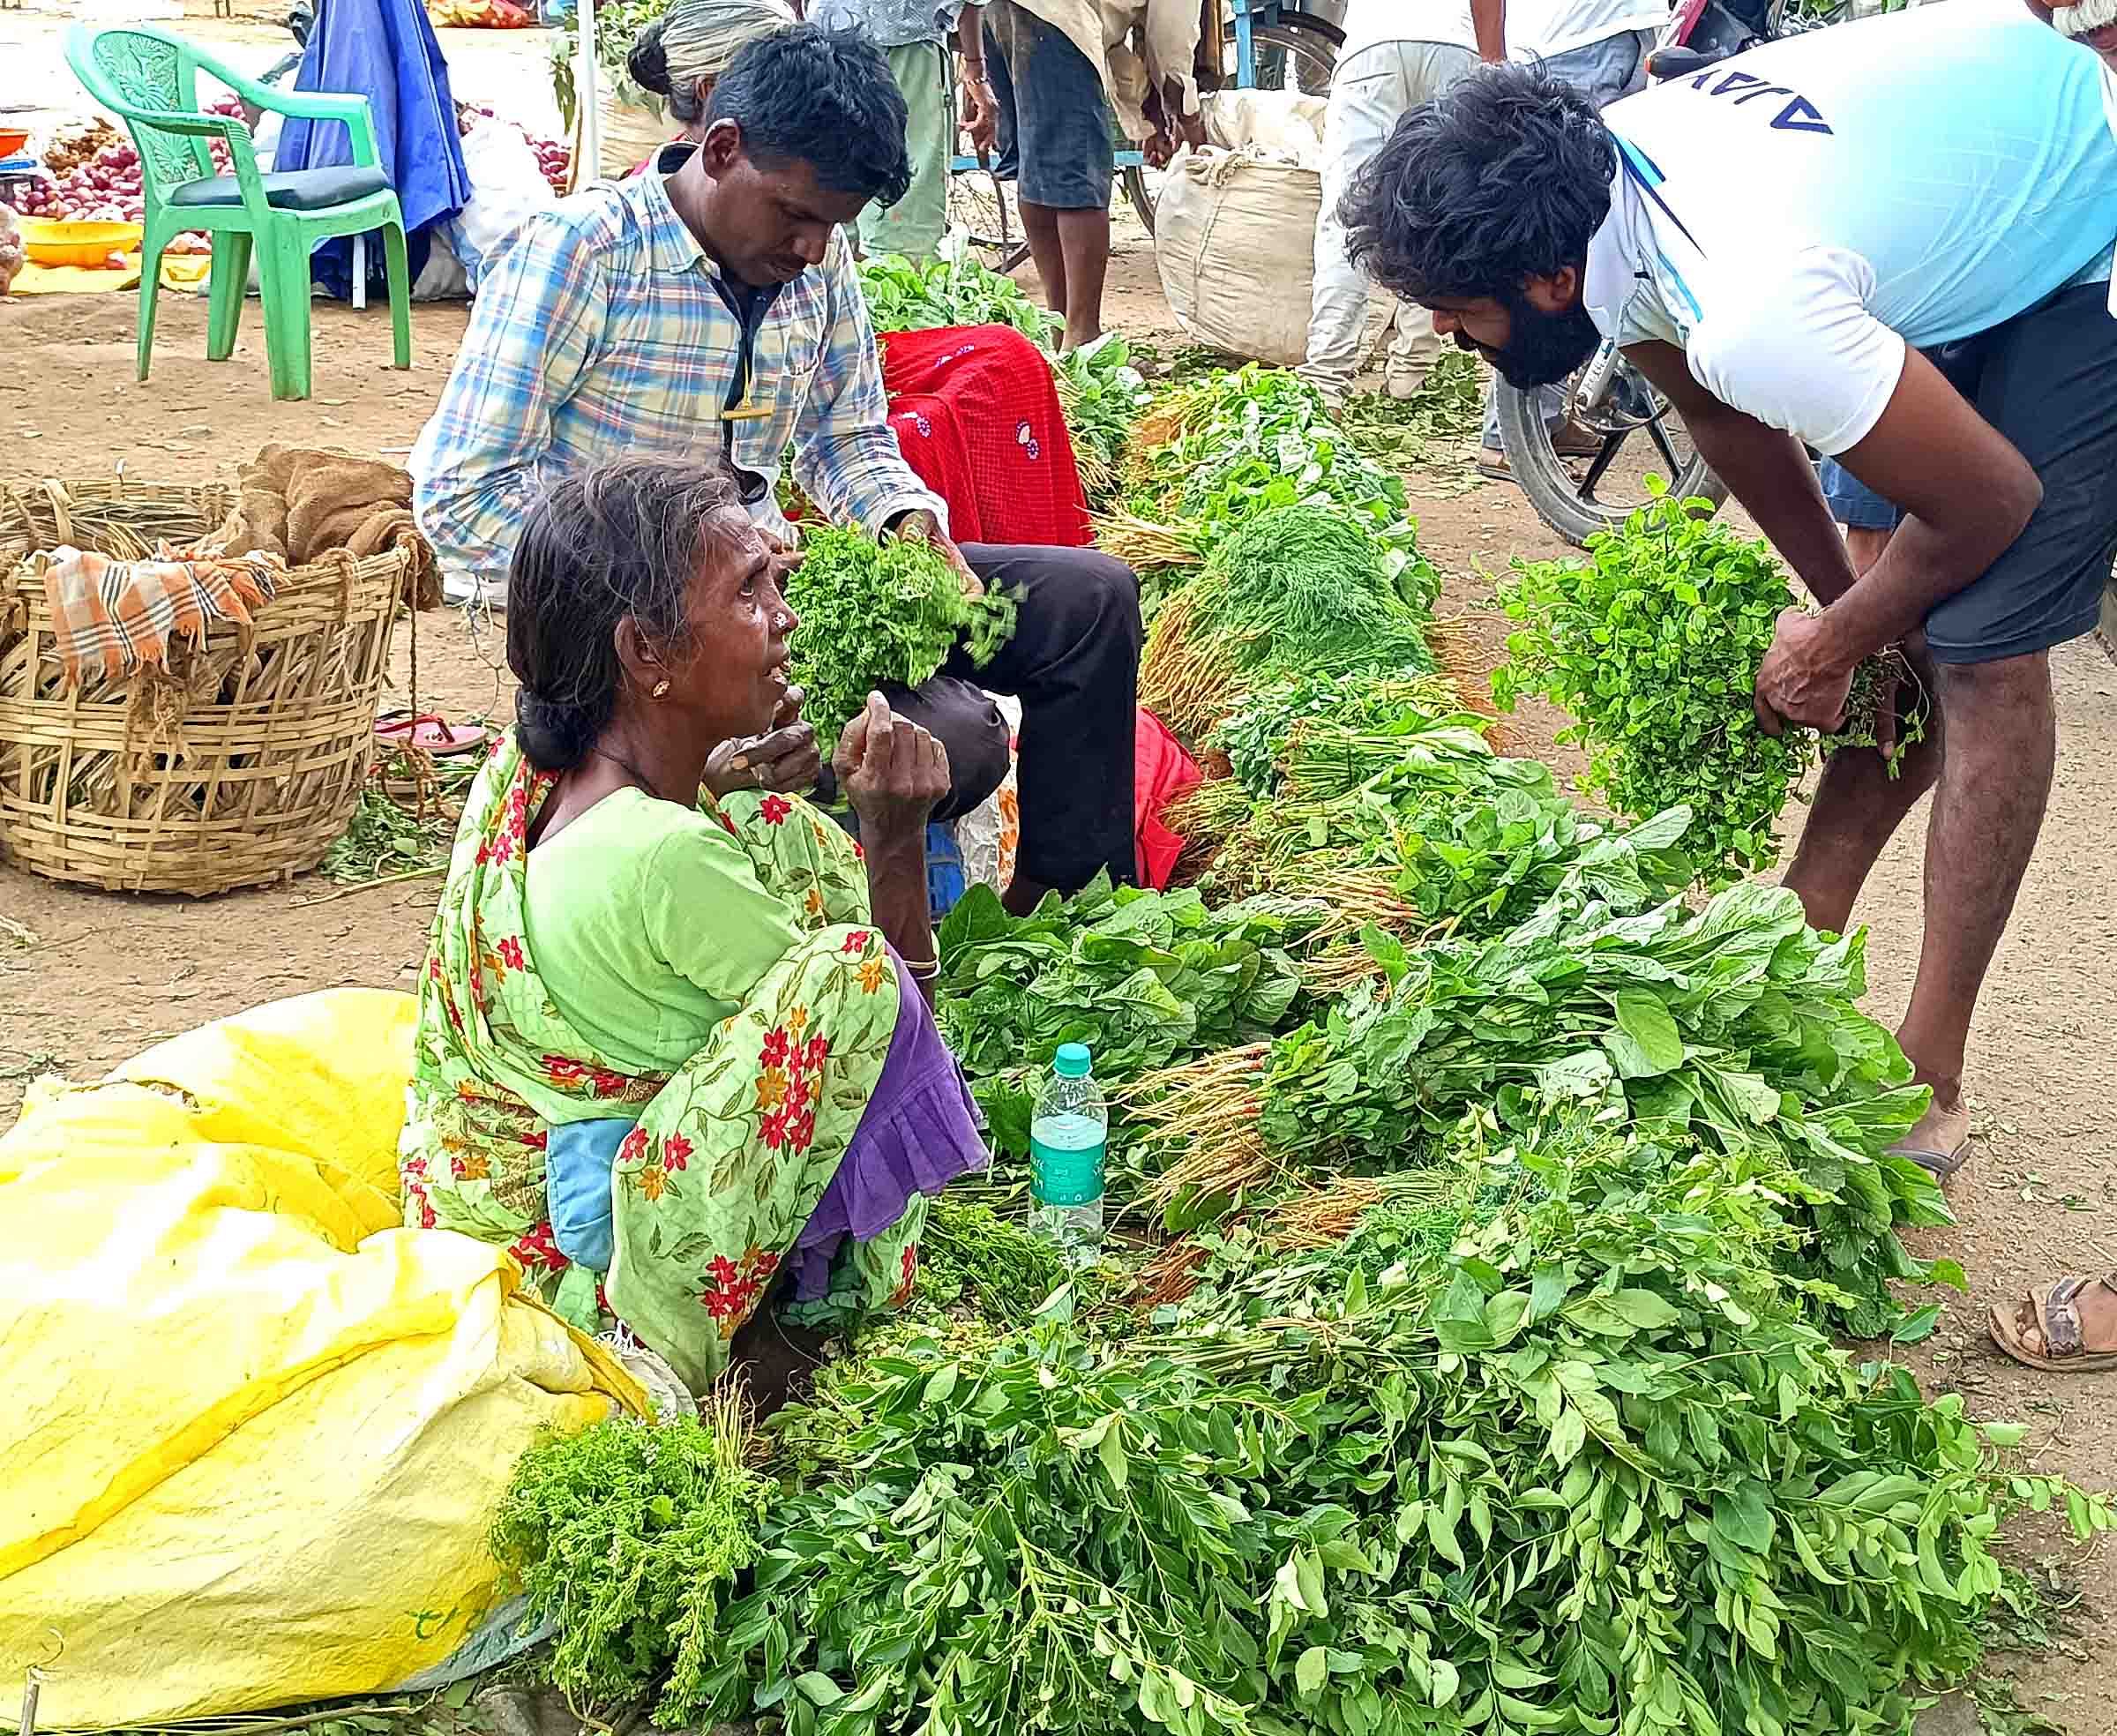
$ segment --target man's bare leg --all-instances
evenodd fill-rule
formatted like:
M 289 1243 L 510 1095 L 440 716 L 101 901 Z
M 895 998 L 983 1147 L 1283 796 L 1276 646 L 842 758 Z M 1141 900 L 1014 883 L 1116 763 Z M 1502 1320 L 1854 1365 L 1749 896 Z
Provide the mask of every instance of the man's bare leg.
M 1102 335 L 1100 318 L 1111 246 L 1111 220 L 1107 208 L 1096 209 L 1059 209 L 1055 212 L 1057 234 L 1063 259 L 1064 304 L 1053 308 L 1066 319 L 1061 347 L 1068 350 L 1083 346 Z
M 1821 931 L 1844 933 L 1864 880 L 1904 818 L 1939 775 L 1943 752 L 1938 694 L 1928 691 L 1933 707 L 1924 742 L 1903 754 L 1896 776 L 1892 778 L 1879 752 L 1870 750 L 1848 751 L 1828 757 L 1795 856 L 1783 882 L 1800 897 L 1810 925 Z M 1887 546 L 1889 531 L 1849 527 L 1845 541 L 1856 575 L 1864 575 Z
M 1019 209 L 1030 251 L 1050 310 L 1064 318 L 1068 304 L 1068 278 L 1059 226 L 1059 209 L 1021 199 Z
M 1921 1149 L 1949 1153 L 1962 1143 L 1970 1121 L 1961 1092 L 1966 1040 L 1977 996 L 2013 907 L 2044 817 L 2055 763 L 2055 707 L 2046 652 L 1979 663 L 1941 666 L 1939 696 L 1949 722 L 1949 737 L 1935 787 L 1926 852 L 1924 929 L 1918 976 L 1899 1039 L 1920 1081 L 1933 1088 L 1934 1104 L 1907 1142 Z

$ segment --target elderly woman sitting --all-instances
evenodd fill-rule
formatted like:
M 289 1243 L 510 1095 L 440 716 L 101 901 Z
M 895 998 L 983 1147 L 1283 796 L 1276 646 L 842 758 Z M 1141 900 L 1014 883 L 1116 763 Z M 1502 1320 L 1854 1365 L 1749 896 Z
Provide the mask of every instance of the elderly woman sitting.
M 686 462 L 618 461 L 559 483 L 531 512 L 512 565 L 507 633 L 519 719 L 475 781 L 460 825 L 422 982 L 415 1070 L 400 1157 L 408 1220 L 510 1245 L 557 1312 L 590 1330 L 621 1322 L 697 1393 L 723 1371 L 735 1335 L 771 1299 L 783 1317 L 817 1328 L 908 1295 L 928 1194 L 986 1160 L 974 1111 L 924 999 L 936 968 L 924 882 L 924 823 L 949 780 L 942 745 L 875 698 L 843 734 L 834 763 L 865 839 L 865 854 L 797 798 L 760 791 L 764 757 L 812 745 L 785 676 L 792 617 L 778 587 L 779 567 L 719 472 Z

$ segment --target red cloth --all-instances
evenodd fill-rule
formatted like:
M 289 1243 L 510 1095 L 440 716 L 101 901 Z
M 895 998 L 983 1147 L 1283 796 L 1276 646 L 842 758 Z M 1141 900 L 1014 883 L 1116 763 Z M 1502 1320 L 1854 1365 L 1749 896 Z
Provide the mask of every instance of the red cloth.
M 890 402 L 889 420 L 907 463 L 948 505 L 950 535 L 954 541 L 1083 548 L 1091 541 L 1087 505 L 1050 363 L 1030 340 L 1006 326 L 983 326 L 886 333 L 880 337 L 884 383 Z
M 1158 890 L 1165 888 L 1184 846 L 1184 840 L 1163 823 L 1160 815 L 1169 804 L 1203 781 L 1203 774 L 1171 732 L 1148 710 L 1138 710 L 1135 735 L 1135 833 L 1140 884 Z

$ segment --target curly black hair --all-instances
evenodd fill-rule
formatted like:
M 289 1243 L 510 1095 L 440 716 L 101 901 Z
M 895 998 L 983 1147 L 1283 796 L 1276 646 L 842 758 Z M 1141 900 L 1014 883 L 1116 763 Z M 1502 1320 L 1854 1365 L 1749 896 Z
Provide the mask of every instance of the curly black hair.
M 913 175 L 907 142 L 908 108 L 881 49 L 858 29 L 832 30 L 804 23 L 758 38 L 738 50 L 713 86 L 704 116 L 707 126 L 726 118 L 739 125 L 745 153 L 760 168 L 777 168 L 797 161 L 810 165 L 819 186 L 838 192 L 857 194 L 886 206 L 903 198 Z
M 1482 66 L 1403 116 L 1380 150 L 1360 172 L 1339 206 L 1353 261 L 1386 288 L 1411 300 L 1513 296 L 1527 279 L 1583 265 L 1590 238 L 1608 213 L 1616 159 L 1614 143 L 1590 100 L 1536 64 Z
M 566 770 L 580 762 L 614 715 L 623 674 L 615 637 L 619 622 L 630 616 L 651 645 L 677 652 L 688 647 L 686 600 L 697 566 L 731 525 L 715 515 L 740 512 L 734 483 L 720 466 L 695 460 L 627 459 L 609 461 L 559 481 L 529 508 L 510 567 L 506 634 L 508 663 L 520 685 L 516 696 L 517 737 L 530 763 L 543 771 Z

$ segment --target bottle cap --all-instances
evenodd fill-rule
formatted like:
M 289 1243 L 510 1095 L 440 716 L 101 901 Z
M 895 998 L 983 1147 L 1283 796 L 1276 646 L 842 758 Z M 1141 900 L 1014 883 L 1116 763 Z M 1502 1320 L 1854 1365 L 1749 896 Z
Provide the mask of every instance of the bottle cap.
M 1091 1053 L 1088 1044 L 1071 1043 L 1059 1046 L 1055 1054 L 1054 1070 L 1060 1077 L 1077 1078 L 1088 1076 L 1091 1069 Z

